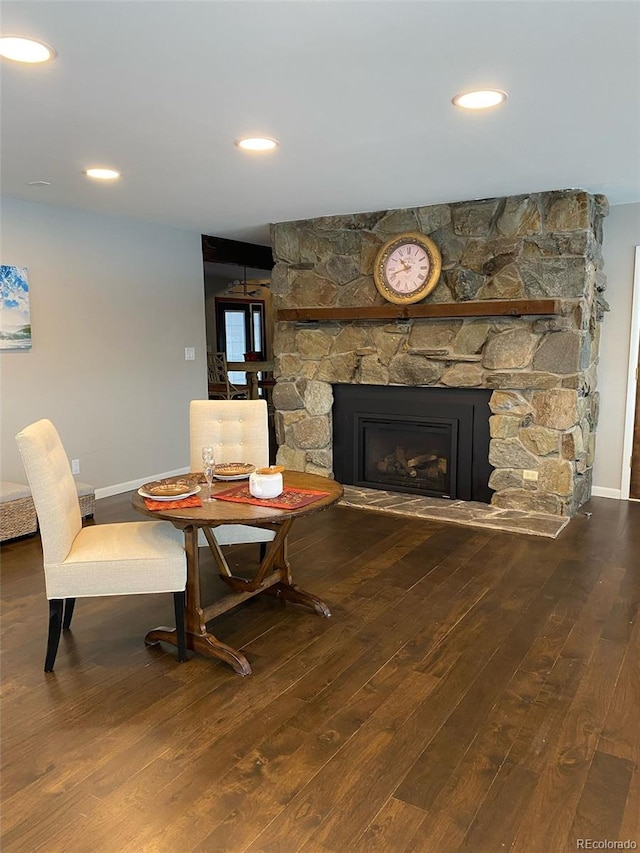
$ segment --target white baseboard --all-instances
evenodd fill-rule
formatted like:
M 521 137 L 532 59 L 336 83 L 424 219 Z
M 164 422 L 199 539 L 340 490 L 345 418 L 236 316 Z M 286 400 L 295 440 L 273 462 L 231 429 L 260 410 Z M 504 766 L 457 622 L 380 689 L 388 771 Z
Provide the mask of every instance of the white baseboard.
M 98 499 L 124 493 L 138 488 L 151 481 L 168 477 L 189 473 L 190 468 L 186 468 L 178 469 L 160 474 L 147 476 L 136 480 L 117 484 L 97 489 L 95 493 L 95 498 Z
M 621 489 L 616 489 L 604 487 L 592 486 L 592 496 L 597 497 L 602 497 L 620 500 L 622 499 Z

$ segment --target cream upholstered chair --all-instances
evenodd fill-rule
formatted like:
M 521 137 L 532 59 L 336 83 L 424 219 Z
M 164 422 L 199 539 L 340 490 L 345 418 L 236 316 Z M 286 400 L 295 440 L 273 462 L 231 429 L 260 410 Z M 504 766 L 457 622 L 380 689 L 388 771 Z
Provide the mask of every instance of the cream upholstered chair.
M 66 453 L 56 429 L 49 420 L 43 419 L 25 428 L 16 437 L 38 517 L 43 551 L 46 593 L 50 610 L 45 672 L 53 671 L 62 628 L 69 629 L 76 597 L 173 592 L 175 609 L 179 660 L 186 660 L 184 616 L 186 576 L 186 560 L 182 533 L 165 521 L 115 523 L 82 527 L 78 495 Z
M 202 446 L 213 446 L 216 464 L 223 462 L 247 462 L 259 467 L 269 466 L 269 447 L 267 403 L 263 400 L 193 400 L 190 405 L 190 466 L 192 472 L 202 471 Z M 276 537 L 273 531 L 247 525 L 220 525 L 212 531 L 219 545 L 255 542 L 262 543 L 262 553 L 264 553 L 264 544 Z M 203 547 L 208 544 L 201 530 L 199 542 Z

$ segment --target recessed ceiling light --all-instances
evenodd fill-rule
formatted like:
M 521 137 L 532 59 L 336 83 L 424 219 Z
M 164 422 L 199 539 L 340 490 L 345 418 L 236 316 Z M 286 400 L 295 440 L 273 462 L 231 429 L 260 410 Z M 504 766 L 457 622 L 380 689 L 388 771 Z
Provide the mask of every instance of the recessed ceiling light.
M 119 178 L 121 173 L 115 170 L 107 168 L 91 168 L 84 170 L 84 174 L 89 177 L 100 180 L 111 180 Z
M 0 57 L 19 62 L 28 63 L 42 63 L 53 59 L 56 55 L 56 51 L 50 46 L 43 42 L 28 38 L 16 36 L 0 36 Z
M 452 104 L 465 109 L 478 110 L 492 107 L 504 102 L 508 95 L 503 91 L 495 89 L 486 89 L 457 94 L 452 100 Z
M 264 137 L 248 137 L 238 139 L 234 142 L 236 146 L 243 150 L 258 152 L 269 151 L 274 149 L 279 145 L 278 141 L 272 138 Z

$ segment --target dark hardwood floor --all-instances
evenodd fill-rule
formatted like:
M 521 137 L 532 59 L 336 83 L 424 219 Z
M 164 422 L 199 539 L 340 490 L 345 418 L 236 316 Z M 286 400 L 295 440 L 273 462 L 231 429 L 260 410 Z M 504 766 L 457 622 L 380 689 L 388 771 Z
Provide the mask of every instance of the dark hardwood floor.
M 62 638 L 55 674 L 43 674 L 47 613 L 38 537 L 2 546 L 2 850 L 54 853 L 233 851 L 483 852 L 553 853 L 579 849 L 579 839 L 640 842 L 640 620 L 640 504 L 593 498 L 556 541 L 382 515 L 338 507 L 296 522 L 289 552 L 297 581 L 331 604 L 330 620 L 273 599 L 253 599 L 214 621 L 214 634 L 246 653 L 254 672 L 244 680 L 223 664 L 193 656 L 182 666 L 168 647 L 144 647 L 143 636 L 150 627 L 173 623 L 171 595 L 78 600 L 71 632 Z M 128 494 L 97 502 L 97 522 L 133 519 Z M 257 547 L 234 548 L 232 564 L 257 559 Z M 203 550 L 209 595 L 217 586 L 212 563 Z

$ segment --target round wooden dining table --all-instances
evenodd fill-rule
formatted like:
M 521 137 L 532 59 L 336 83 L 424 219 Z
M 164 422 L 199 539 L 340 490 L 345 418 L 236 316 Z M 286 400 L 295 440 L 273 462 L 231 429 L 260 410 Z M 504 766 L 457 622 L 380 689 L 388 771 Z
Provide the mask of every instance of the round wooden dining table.
M 213 501 L 207 501 L 208 488 L 205 484 L 201 490 L 202 506 L 186 507 L 174 509 L 148 509 L 144 497 L 135 492 L 132 498 L 133 507 L 138 511 L 157 520 L 167 520 L 184 532 L 187 563 L 187 579 L 185 621 L 187 648 L 204 655 L 217 658 L 231 665 L 238 674 L 247 675 L 251 673 L 249 662 L 241 652 L 222 642 L 207 629 L 207 622 L 253 596 L 267 594 L 308 607 L 324 618 L 331 615 L 328 607 L 320 598 L 302 589 L 293 582 L 291 567 L 287 557 L 287 538 L 295 519 L 323 510 L 336 503 L 343 496 L 343 488 L 338 482 L 318 475 L 289 471 L 284 471 L 284 496 L 289 488 L 325 493 L 307 505 L 287 509 L 215 499 L 216 495 L 238 485 L 238 482 L 216 481 L 212 488 Z M 234 576 L 212 531 L 219 525 L 242 524 L 274 530 L 275 536 L 267 545 L 265 554 L 252 578 Z M 219 576 L 229 589 L 228 594 L 204 606 L 201 597 L 198 532 L 203 531 L 218 568 Z M 168 627 L 159 627 L 147 633 L 144 641 L 150 645 L 161 641 L 177 645 L 176 630 Z

